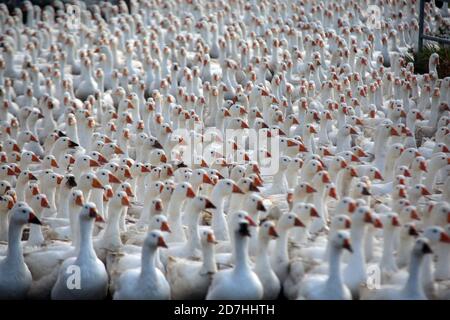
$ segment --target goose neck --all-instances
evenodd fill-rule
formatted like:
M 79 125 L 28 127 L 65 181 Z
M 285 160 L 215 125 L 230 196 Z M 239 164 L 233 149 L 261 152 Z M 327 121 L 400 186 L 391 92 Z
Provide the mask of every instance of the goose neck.
M 236 264 L 235 267 L 235 271 L 240 272 L 245 271 L 249 271 L 250 269 L 249 265 L 248 248 L 248 237 L 240 235 L 241 234 L 237 233 L 234 236 L 234 246 L 235 260 Z
M 96 258 L 96 254 L 94 250 L 92 238 L 92 234 L 94 225 L 94 223 L 92 220 L 88 220 L 88 221 L 80 219 L 80 249 L 78 257 L 80 260 Z
M 15 263 L 18 265 L 24 262 L 23 255 L 23 251 L 21 243 L 21 239 L 23 228 L 24 226 L 13 221 L 11 221 L 9 226 L 8 241 L 8 247 L 7 252 L 6 259 Z
M 203 256 L 203 262 L 201 270 L 202 273 L 213 273 L 217 272 L 217 267 L 215 259 L 214 248 L 214 246 L 210 244 L 207 245 L 206 245 L 202 248 Z
M 153 247 L 153 246 L 150 247 L 144 244 L 142 249 L 141 262 L 141 277 L 145 279 L 145 281 L 146 281 L 156 280 L 157 274 L 156 276 L 155 259 L 157 251 L 157 247 Z
M 411 257 L 411 259 L 409 267 L 409 276 L 404 288 L 404 291 L 410 293 L 420 293 L 424 296 L 423 292 L 423 288 L 422 284 L 420 280 L 420 268 L 422 263 L 423 257 L 422 255 L 418 255 L 414 253 L 413 253 Z
M 332 245 L 330 246 L 329 263 L 329 274 L 328 283 L 338 284 L 342 284 L 342 280 L 341 265 L 340 261 L 342 252 L 342 250 Z

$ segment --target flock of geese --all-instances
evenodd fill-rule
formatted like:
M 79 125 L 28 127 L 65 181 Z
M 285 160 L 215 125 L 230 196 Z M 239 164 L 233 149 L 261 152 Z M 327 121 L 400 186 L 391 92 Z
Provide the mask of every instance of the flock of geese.
M 450 76 L 438 77 L 439 55 L 431 54 L 428 73 L 419 75 L 403 56 L 408 49 L 417 49 L 419 1 L 340 0 L 323 2 L 316 0 L 209 1 L 203 0 L 132 0 L 115 4 L 103 1 L 88 7 L 81 1 L 70 4 L 55 0 L 52 6 L 38 7 L 28 2 L 11 10 L 0 3 L 0 299 L 450 299 Z M 447 5 L 440 9 L 432 2 L 426 4 L 425 30 L 436 31 L 439 21 L 449 16 Z M 265 139 L 253 142 L 249 133 L 256 132 Z M 378 25 L 373 21 L 374 7 L 380 10 Z M 231 129 L 240 139 L 226 136 Z

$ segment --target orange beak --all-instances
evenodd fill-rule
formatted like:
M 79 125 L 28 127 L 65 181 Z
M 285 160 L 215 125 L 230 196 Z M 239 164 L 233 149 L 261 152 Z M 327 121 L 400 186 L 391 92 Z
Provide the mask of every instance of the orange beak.
M 50 206 L 48 200 L 46 198 L 42 198 L 41 201 L 41 207 L 46 208 L 50 208 Z
M 392 136 L 399 136 L 398 132 L 393 128 L 391 128 L 390 133 Z
M 163 231 L 171 233 L 171 230 L 167 221 L 163 221 L 161 224 L 160 230 Z
M 186 195 L 188 198 L 194 198 L 196 196 L 195 193 L 191 187 L 190 186 L 187 190 Z
M 244 194 L 244 192 L 235 184 L 234 183 L 232 191 L 233 193 L 237 193 Z
M 109 183 L 121 183 L 121 181 L 114 175 L 110 173 L 108 176 L 109 180 L 108 178 Z
M 89 161 L 90 168 L 91 167 L 98 167 L 100 166 L 98 162 L 92 159 Z
M 248 124 L 244 121 L 242 121 L 241 125 L 241 129 L 248 129 L 249 128 Z
M 269 229 L 268 234 L 273 237 L 277 238 L 278 236 L 278 234 L 275 228 L 276 227 L 271 226 Z
M 35 135 L 31 135 L 30 140 L 31 141 L 35 142 L 39 142 L 36 136 Z
M 348 211 L 351 213 L 353 213 L 356 209 L 357 205 L 356 207 L 356 203 L 352 202 L 350 202 L 348 207 Z
M 329 192 L 329 196 L 335 199 L 337 199 L 337 197 L 336 188 L 332 187 Z
M 102 189 L 104 188 L 100 181 L 96 178 L 94 178 L 92 182 L 92 186 L 93 188 Z
M 423 196 L 427 196 L 432 194 L 424 187 L 422 187 L 421 193 Z
M 127 206 L 129 207 L 131 205 L 128 197 L 127 196 L 123 196 L 125 197 L 122 197 L 121 203 L 123 206 Z
M 18 145 L 16 144 L 14 144 L 13 147 L 13 151 L 20 152 L 20 149 Z
M 306 188 L 306 192 L 309 193 L 313 193 L 317 191 L 316 189 L 309 185 L 307 185 Z
M 13 170 L 10 168 L 8 168 L 7 171 L 7 175 L 10 176 L 15 176 L 15 174 L 14 170 Z
M 63 177 L 61 176 L 57 176 L 56 181 L 57 179 L 57 184 L 60 185 L 63 179 Z
M 211 180 L 207 174 L 203 174 L 203 178 L 202 182 L 205 183 L 209 184 L 214 185 L 213 181 Z
M 167 157 L 164 153 L 162 156 L 161 154 L 160 160 L 161 162 L 166 163 L 167 161 Z
M 383 180 L 383 178 L 380 172 L 378 171 L 376 171 L 374 175 L 374 178 L 379 180 Z
M 116 146 L 115 149 L 115 153 L 118 154 L 124 154 L 124 153 L 120 147 Z
M 163 238 L 164 237 L 159 237 L 158 240 L 157 246 L 160 247 L 168 248 L 168 247 Z
M 324 173 L 322 178 L 322 182 L 325 183 L 330 183 L 330 181 L 331 181 L 328 173 Z
M 442 231 L 440 238 L 440 242 L 449 243 L 450 243 L 450 236 L 443 232 Z
M 83 196 L 77 196 L 75 200 L 76 205 L 83 207 L 81 206 L 83 206 L 83 202 L 84 202 Z

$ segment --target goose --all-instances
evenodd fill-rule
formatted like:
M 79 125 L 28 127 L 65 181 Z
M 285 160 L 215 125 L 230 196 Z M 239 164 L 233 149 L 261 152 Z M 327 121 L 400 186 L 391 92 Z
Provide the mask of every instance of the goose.
M 270 262 L 268 250 L 268 245 L 270 240 L 278 237 L 278 233 L 276 231 L 274 223 L 270 221 L 265 221 L 260 224 L 258 235 L 258 252 L 256 259 L 254 270 L 262 284 L 264 293 L 262 299 L 265 300 L 271 300 L 277 298 L 281 290 L 281 286 L 280 281 L 277 276 L 272 269 Z
M 367 288 L 361 287 L 361 298 L 365 300 L 383 299 L 384 300 L 428 300 L 423 290 L 420 279 L 420 272 L 424 257 L 428 254 L 432 253 L 429 242 L 426 238 L 420 238 L 416 240 L 411 253 L 409 268 L 409 274 L 407 282 L 403 287 L 382 285 L 381 288 L 368 290 Z
M 222 179 L 217 182 L 214 186 L 211 195 L 211 201 L 217 209 L 212 209 L 212 218 L 211 225 L 217 240 L 224 241 L 229 240 L 229 235 L 227 223 L 225 218 L 224 209 L 224 198 L 229 195 L 233 193 L 238 193 L 243 194 L 242 190 L 230 179 Z
M 170 294 L 171 288 L 165 277 L 161 271 L 155 267 L 155 256 L 159 247 L 167 248 L 162 232 L 158 230 L 154 230 L 149 232 L 142 247 L 142 252 L 141 256 L 142 262 L 140 268 L 128 270 L 121 275 L 118 281 L 117 290 L 115 291 L 113 299 L 118 300 L 138 299 L 153 300 L 166 300 L 170 299 Z
M 206 297 L 207 292 L 215 273 L 218 271 L 215 261 L 214 250 L 214 246 L 217 242 L 215 239 L 213 230 L 203 229 L 200 233 L 200 239 L 202 250 L 202 261 L 195 261 L 177 258 L 169 257 L 167 268 L 167 279 L 171 288 L 171 298 L 175 300 L 189 299 L 193 300 L 202 299 Z
M 248 242 L 247 237 L 250 237 L 249 228 L 249 222 L 245 219 L 239 219 L 233 224 L 231 230 L 234 234 L 234 248 L 236 263 L 232 269 L 221 270 L 215 274 L 207 293 L 206 300 L 220 300 L 218 299 L 233 300 L 237 299 L 244 300 L 260 300 L 263 296 L 263 287 L 257 275 L 251 269 L 249 265 L 248 250 Z M 232 215 L 237 215 L 241 212 L 237 211 Z M 242 282 L 246 284 L 244 287 L 241 286 Z
M 79 215 L 80 233 L 80 248 L 77 256 L 66 259 L 62 264 L 59 272 L 57 280 L 51 292 L 51 298 L 55 300 L 103 299 L 106 297 L 108 288 L 108 275 L 104 265 L 97 257 L 94 250 L 92 240 L 92 232 L 94 225 L 94 221 L 101 221 L 102 219 L 98 214 L 94 204 L 89 202 L 84 204 Z M 79 277 L 79 287 L 75 291 L 68 286 L 68 278 L 78 267 Z
M 1 274 L 0 281 L 0 295 L 2 299 L 24 299 L 31 285 L 32 279 L 31 273 L 24 261 L 23 254 L 23 250 L 20 243 L 24 226 L 29 223 L 40 225 L 41 223 L 30 208 L 23 202 L 19 202 L 11 209 L 10 213 L 8 239 L 8 248 L 6 256 L 0 259 L 0 265 Z
M 350 240 L 350 236 L 344 231 L 338 231 L 331 240 L 329 256 L 329 271 L 328 276 L 314 275 L 306 276 L 302 281 L 301 288 L 296 299 L 317 300 L 351 300 L 352 296 L 351 292 L 344 282 L 341 267 L 341 254 L 343 249 L 353 252 Z
M 274 248 L 271 252 L 270 260 L 272 268 L 276 274 L 280 281 L 282 284 L 287 277 L 289 272 L 289 263 L 290 265 L 288 250 L 288 232 L 291 228 L 296 227 L 305 227 L 302 221 L 293 213 L 284 213 L 279 219 L 277 223 L 276 228 L 278 232 L 279 237 L 276 239 Z

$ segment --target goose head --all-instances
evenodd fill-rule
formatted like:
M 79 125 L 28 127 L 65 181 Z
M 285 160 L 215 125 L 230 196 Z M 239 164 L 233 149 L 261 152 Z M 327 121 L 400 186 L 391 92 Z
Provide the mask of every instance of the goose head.
M 45 170 L 43 174 L 40 177 L 40 181 L 41 185 L 43 188 L 43 190 L 52 189 L 56 188 L 59 184 L 60 185 L 63 179 L 63 176 L 56 173 L 51 170 Z
M 31 200 L 30 205 L 36 212 L 40 212 L 44 209 L 46 208 L 50 208 L 50 205 L 48 200 L 45 194 L 37 194 L 33 196 Z
M 253 180 L 247 177 L 242 177 L 244 178 L 240 178 L 236 184 L 244 193 L 246 193 L 250 191 L 255 192 L 259 192 L 259 191 L 258 187 L 254 184 Z
M 277 230 L 282 231 L 286 231 L 294 227 L 305 227 L 305 224 L 299 219 L 295 213 L 291 212 L 283 214 L 282 214 L 277 223 Z
M 23 170 L 19 175 L 17 179 L 17 183 L 19 183 L 22 185 L 23 185 L 30 181 L 36 181 L 37 179 L 35 175 L 29 170 Z
M 150 216 L 153 216 L 161 214 L 164 208 L 163 207 L 163 203 L 161 199 L 160 198 L 156 198 L 152 200 L 150 204 Z
M 189 181 L 193 186 L 197 186 L 203 183 L 214 185 L 213 181 L 210 178 L 206 171 L 206 170 L 200 168 L 192 171 L 192 175 L 190 177 Z
M 343 230 L 339 230 L 330 240 L 332 246 L 339 250 L 341 249 L 345 249 L 349 251 L 349 252 L 353 252 L 352 245 L 351 247 L 351 242 L 349 233 Z
M 336 212 L 347 215 L 351 215 L 355 211 L 357 207 L 356 203 L 354 199 L 350 197 L 343 197 L 338 203 L 336 207 Z
M 381 219 L 383 225 L 383 229 L 392 231 L 394 229 L 401 226 L 399 219 L 399 217 L 396 213 L 392 212 L 389 212 L 384 215 L 382 215 L 380 219 Z
M 163 232 L 166 232 L 171 233 L 171 230 L 166 216 L 161 214 L 154 214 L 156 215 L 152 215 L 150 221 L 149 226 L 149 230 L 159 230 Z
M 121 165 L 120 164 L 116 171 L 117 175 L 117 176 L 120 180 L 125 181 L 132 178 L 131 172 L 129 166 L 125 164 Z
M 319 215 L 317 210 L 313 204 L 309 203 L 301 202 L 297 202 L 293 207 L 290 213 L 294 213 L 301 222 L 309 223 L 312 219 L 319 218 Z M 300 225 L 296 225 L 301 227 L 303 227 Z
M 53 155 L 45 155 L 42 161 L 42 165 L 44 169 L 60 168 L 57 162 L 56 157 Z
M 81 175 L 78 182 L 78 186 L 81 190 L 102 189 L 104 188 L 103 185 L 93 172 L 89 172 Z
M 14 199 L 11 196 L 7 195 L 2 195 L 4 196 L 0 196 L 0 214 L 4 214 L 8 213 L 8 211 L 12 209 L 15 203 Z
M 168 248 L 168 247 L 164 239 L 164 234 L 159 230 L 151 230 L 147 235 L 144 241 L 144 246 L 150 248 L 156 249 L 159 247 Z
M 104 222 L 104 221 L 101 215 L 99 215 L 95 204 L 91 202 L 88 202 L 83 205 L 81 210 L 79 214 L 79 219 L 81 224 L 96 222 Z
M 117 190 L 113 197 L 110 199 L 109 203 L 109 207 L 114 207 L 112 208 L 120 209 L 124 207 L 129 207 L 131 204 L 128 196 L 126 192 L 125 191 Z
M 409 222 L 402 225 L 400 231 L 400 237 L 403 239 L 408 239 L 412 237 L 414 238 L 415 237 L 419 236 L 419 233 L 414 223 L 413 222 Z
M 101 169 L 96 172 L 96 173 L 97 178 L 99 179 L 102 185 L 115 184 L 121 183 L 121 181 L 113 174 L 107 169 Z
M 10 225 L 24 225 L 30 223 L 40 225 L 42 224 L 38 218 L 36 216 L 33 210 L 24 202 L 17 202 L 13 208 L 10 213 L 10 219 L 9 221 Z
M 270 220 L 266 220 L 261 223 L 259 227 L 258 236 L 259 239 L 269 241 L 267 240 L 275 239 L 279 236 L 274 223 Z
M 238 193 L 242 194 L 244 193 L 238 186 L 235 182 L 230 179 L 221 179 L 215 184 L 214 189 L 218 190 L 223 197 L 230 195 L 233 193 Z
M 438 243 L 441 242 L 445 243 L 450 244 L 450 236 L 447 234 L 445 229 L 439 226 L 428 226 L 423 232 L 423 236 L 429 240 L 430 245 L 433 245 Z
M 330 230 L 334 230 L 335 231 L 339 230 L 350 229 L 351 227 L 351 218 L 344 214 L 340 214 L 335 216 L 331 219 L 330 228 Z
M 75 181 L 75 177 L 73 174 L 67 173 L 69 174 L 64 175 L 62 180 L 61 185 L 62 186 L 68 190 L 69 190 L 77 186 L 76 179 Z
M 173 192 L 171 200 L 181 201 L 187 198 L 195 198 L 195 196 L 196 196 L 191 184 L 188 182 L 180 182 L 182 183 L 177 184 Z
M 362 228 L 363 227 L 367 224 L 374 224 L 374 226 L 376 226 L 380 227 L 381 225 L 381 221 L 377 218 L 374 215 L 371 209 L 367 206 L 360 206 L 362 207 L 358 207 L 351 217 L 352 223 L 352 227 L 358 228 Z

